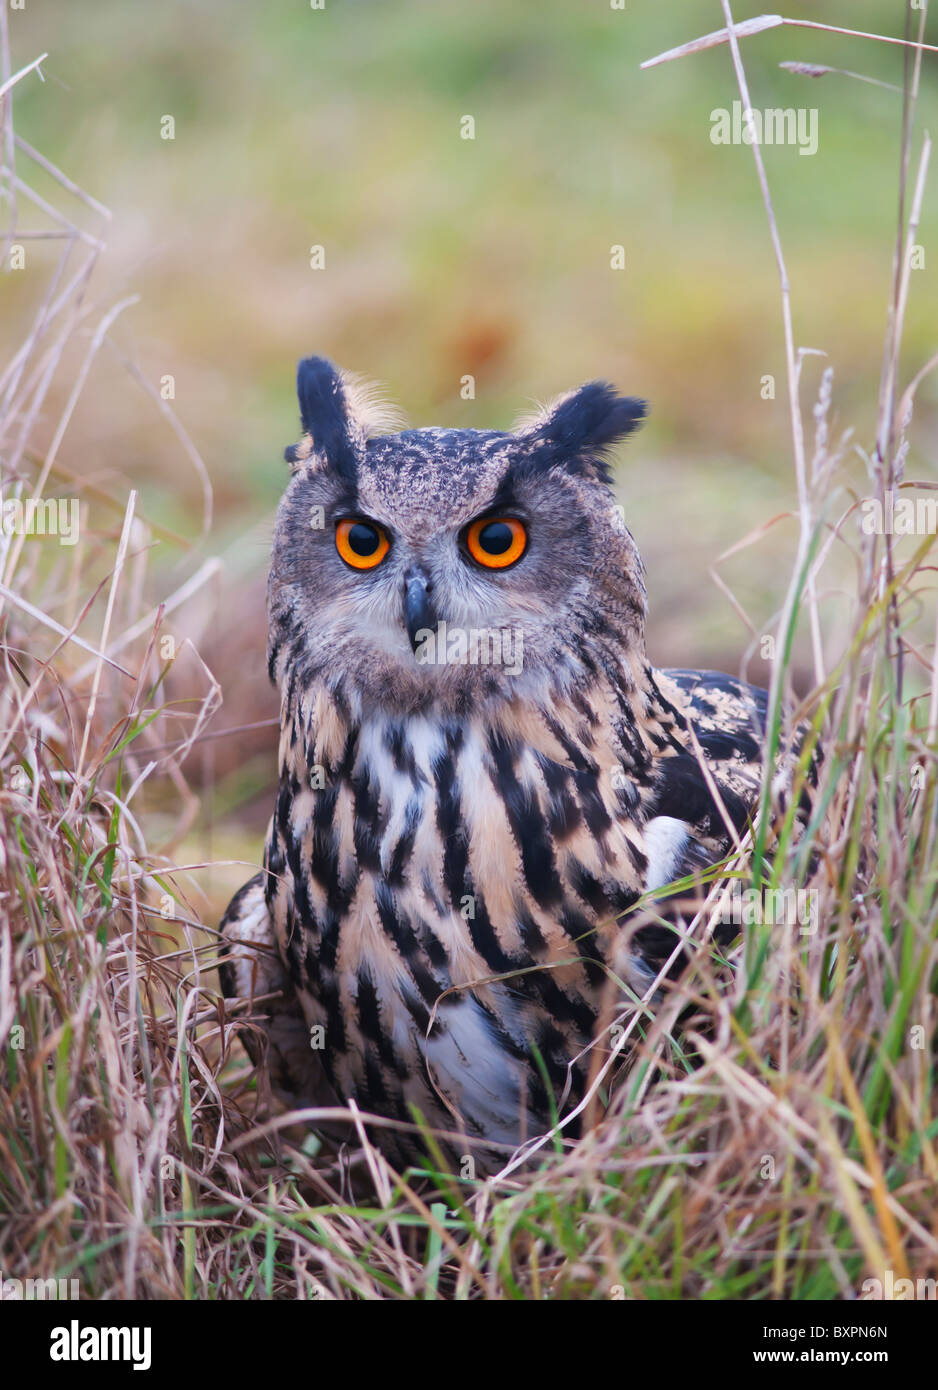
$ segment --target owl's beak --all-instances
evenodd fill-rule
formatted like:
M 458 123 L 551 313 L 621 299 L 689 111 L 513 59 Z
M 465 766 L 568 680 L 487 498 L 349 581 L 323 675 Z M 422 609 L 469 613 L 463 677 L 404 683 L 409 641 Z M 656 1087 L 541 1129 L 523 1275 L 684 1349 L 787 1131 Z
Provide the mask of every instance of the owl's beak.
M 422 634 L 421 640 L 425 639 L 427 632 L 436 629 L 437 616 L 430 598 L 431 582 L 425 571 L 420 566 L 413 566 L 404 574 L 404 607 L 405 623 L 412 648 L 416 654 L 419 644 L 418 634 Z

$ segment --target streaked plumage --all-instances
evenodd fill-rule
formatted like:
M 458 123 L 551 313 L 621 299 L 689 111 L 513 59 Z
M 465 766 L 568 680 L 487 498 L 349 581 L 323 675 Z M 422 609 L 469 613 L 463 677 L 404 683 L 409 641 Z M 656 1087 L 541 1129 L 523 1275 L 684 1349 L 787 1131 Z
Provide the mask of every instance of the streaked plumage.
M 281 691 L 280 786 L 261 873 L 234 899 L 222 924 L 230 955 L 222 976 L 227 995 L 273 992 L 275 1012 L 267 1010 L 273 1083 L 288 1097 L 308 1101 L 354 1098 L 363 1110 L 411 1123 L 415 1106 L 431 1125 L 511 1147 L 548 1126 L 552 1106 L 531 1046 L 540 1054 L 555 1098 L 567 1108 L 583 1087 L 585 1062 L 574 1060 L 593 1034 L 612 962 L 640 990 L 675 942 L 665 927 L 643 927 L 621 962 L 627 912 L 642 894 L 721 858 L 730 844 L 723 812 L 743 830 L 759 785 L 765 694 L 717 672 L 654 671 L 644 654 L 645 590 L 639 554 L 609 491 L 605 452 L 638 425 L 645 407 L 599 382 L 582 387 L 510 433 L 431 429 L 383 435 L 373 401 L 320 358 L 301 362 L 298 380 L 304 440 L 287 454 L 295 469 L 278 514 L 269 587 L 269 668 Z M 420 664 L 414 624 L 424 631 L 443 620 L 452 631 L 523 634 L 521 664 Z M 510 568 L 491 571 L 474 562 L 466 541 L 475 520 L 517 517 L 527 548 Z M 361 573 L 343 560 L 336 536 L 341 518 L 363 518 L 390 540 L 386 556 Z M 394 1158 L 408 1158 L 413 1148 L 387 1128 L 374 1136 Z M 690 720 L 723 804 L 718 807 L 691 745 Z M 321 1049 L 302 1046 L 317 1024 Z

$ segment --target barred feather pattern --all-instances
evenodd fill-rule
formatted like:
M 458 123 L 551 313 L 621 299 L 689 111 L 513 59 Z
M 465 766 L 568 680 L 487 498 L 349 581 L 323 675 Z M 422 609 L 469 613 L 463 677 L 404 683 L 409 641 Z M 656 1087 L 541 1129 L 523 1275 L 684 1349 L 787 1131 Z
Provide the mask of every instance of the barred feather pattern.
M 322 1059 L 334 1090 L 372 1112 L 412 1123 L 415 1108 L 431 1126 L 511 1148 L 547 1127 L 552 1109 L 542 1069 L 562 1109 L 582 1093 L 587 1063 L 580 1055 L 591 1039 L 614 958 L 621 971 L 621 917 L 643 892 L 725 852 L 727 834 L 700 768 L 687 749 L 686 687 L 702 678 L 642 671 L 637 682 L 621 667 L 614 682 L 600 678 L 591 659 L 583 690 L 544 689 L 543 699 L 496 703 L 465 718 L 357 716 L 339 687 L 294 691 L 285 703 L 280 752 L 280 794 L 266 849 L 267 903 L 279 950 L 303 999 L 308 1025 L 322 1025 Z M 699 711 L 698 738 L 713 749 L 721 799 L 742 826 L 758 783 L 757 703 L 737 681 L 706 688 L 714 715 Z M 626 966 L 631 987 L 643 991 L 655 971 L 653 941 L 642 951 L 641 933 Z M 653 833 L 664 823 L 680 826 L 678 838 Z M 382 1141 L 410 1155 L 409 1145 L 387 1134 Z M 691 807 L 696 835 L 684 826 Z

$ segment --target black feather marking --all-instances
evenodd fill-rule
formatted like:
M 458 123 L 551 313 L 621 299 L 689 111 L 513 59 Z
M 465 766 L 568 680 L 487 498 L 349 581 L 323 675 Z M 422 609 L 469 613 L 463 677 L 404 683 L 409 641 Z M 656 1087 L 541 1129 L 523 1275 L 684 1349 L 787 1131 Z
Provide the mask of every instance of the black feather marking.
M 314 450 L 325 458 L 340 475 L 351 481 L 355 480 L 357 472 L 357 458 L 350 431 L 348 406 L 340 374 L 333 364 L 320 356 L 300 360 L 297 370 L 297 389 L 303 430 L 312 437 Z M 296 449 L 287 449 L 286 456 L 291 463 L 296 461 Z
M 477 892 L 474 896 L 473 909 L 468 921 L 469 930 L 473 945 L 488 967 L 495 974 L 505 973 L 517 968 L 518 962 L 503 951 L 481 895 Z
M 375 886 L 375 899 L 380 921 L 384 930 L 397 947 L 411 972 L 415 984 L 426 1004 L 432 1008 L 439 996 L 450 983 L 447 971 L 444 984 L 438 981 L 424 963 L 421 943 L 406 916 L 395 911 L 394 896 L 387 884 L 379 880 Z
M 567 907 L 560 914 L 560 925 L 564 932 L 575 944 L 576 950 L 583 959 L 583 966 L 591 984 L 598 987 L 606 978 L 604 958 L 596 940 L 595 931 L 583 915 Z M 634 904 L 638 897 L 637 893 L 622 889 L 614 894 L 610 916 L 624 912 Z
M 741 759 L 748 762 L 755 762 L 761 753 L 757 740 L 748 733 L 738 731 L 734 732 L 698 732 L 698 740 L 703 750 L 713 758 L 717 760 Z
M 304 958 L 304 965 L 309 984 L 304 981 L 304 987 L 316 989 L 320 987 L 321 980 L 318 959 L 311 940 L 306 947 Z
M 384 735 L 384 744 L 390 753 L 396 770 L 409 776 L 415 786 L 424 781 L 424 776 L 418 769 L 412 746 L 408 742 L 403 721 L 394 721 L 389 723 Z
M 380 840 L 388 816 L 382 811 L 378 792 L 372 781 L 370 769 L 366 763 L 350 780 L 354 803 L 353 837 L 358 864 L 361 869 L 376 873 L 380 872 Z
M 313 831 L 310 873 L 324 889 L 330 910 L 340 918 L 347 909 L 351 895 L 351 888 L 343 885 L 341 881 L 337 840 L 333 824 L 333 820 L 338 796 L 338 787 L 334 785 L 321 790 L 317 795 L 313 815 Z
M 574 773 L 574 778 L 586 823 L 594 839 L 600 842 L 611 825 L 611 820 L 602 800 L 596 778 L 588 774 Z
M 616 442 L 632 433 L 644 419 L 647 408 L 645 401 L 634 398 L 620 397 L 613 386 L 604 381 L 595 381 L 585 385 L 561 402 L 547 418 L 520 437 L 532 447 L 527 459 L 539 472 L 559 465 L 574 475 L 592 473 L 608 483 L 610 476 L 605 454 Z
M 666 815 L 686 822 L 708 836 L 726 838 L 726 828 L 718 805 L 712 794 L 696 758 L 692 754 L 685 753 L 661 759 L 659 781 L 649 816 Z M 732 824 L 740 834 L 749 822 L 749 811 L 744 800 L 719 780 L 716 785 Z
M 407 1076 L 407 1068 L 397 1054 L 391 1042 L 389 1031 L 382 1025 L 380 1005 L 375 983 L 370 969 L 364 966 L 359 969 L 357 977 L 357 1001 L 359 1022 L 363 1036 L 374 1044 L 382 1061 L 402 1076 Z
M 556 842 L 562 842 L 570 836 L 581 822 L 582 817 L 579 805 L 569 786 L 571 771 L 542 754 L 537 754 L 536 759 L 544 779 L 548 794 L 548 820 L 550 832 Z
M 399 886 L 403 883 L 404 871 L 411 857 L 421 819 L 421 802 L 416 798 L 412 798 L 405 809 L 404 826 L 402 833 L 394 848 L 387 874 L 388 884 Z
M 323 1051 L 323 1059 L 331 1080 L 335 1083 L 335 1074 L 331 1069 L 332 1065 L 345 1050 L 347 1045 L 345 1024 L 338 986 L 333 971 L 322 971 L 320 978 L 320 1000 L 327 1013 L 327 1039 L 328 1045 Z
M 436 819 L 443 846 L 443 881 L 452 906 L 459 911 L 461 898 L 467 893 L 468 845 L 461 811 L 459 786 L 456 769 L 456 760 L 462 737 L 458 730 L 447 731 L 446 746 L 433 760 L 432 770 L 437 789 Z
M 524 877 L 530 892 L 540 906 L 549 908 L 561 900 L 562 892 L 546 823 L 531 789 L 518 783 L 514 765 L 518 754 L 517 746 L 497 731 L 490 734 L 488 744 L 494 767 L 496 787 L 504 804 L 510 827 L 520 852 Z

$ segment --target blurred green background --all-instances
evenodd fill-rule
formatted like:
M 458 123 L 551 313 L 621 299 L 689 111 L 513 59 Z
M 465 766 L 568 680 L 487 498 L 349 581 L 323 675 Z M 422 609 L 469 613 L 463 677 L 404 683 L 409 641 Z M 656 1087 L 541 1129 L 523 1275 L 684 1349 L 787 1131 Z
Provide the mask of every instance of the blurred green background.
M 263 669 L 262 591 L 271 515 L 286 476 L 281 449 L 298 435 L 293 379 L 296 358 L 314 351 L 384 383 L 413 423 L 505 428 L 530 403 L 599 375 L 652 402 L 649 424 L 623 451 L 616 489 L 648 566 L 650 656 L 658 663 L 738 667 L 749 634 L 707 572 L 723 548 L 795 501 L 777 275 L 750 149 L 711 143 L 711 111 L 738 98 L 726 46 L 641 72 L 641 60 L 723 25 L 718 0 L 631 0 L 619 11 L 606 0 L 475 0 L 469 2 L 349 0 L 213 3 L 32 0 L 9 16 L 14 69 L 47 49 L 43 85 L 33 75 L 16 89 L 16 128 L 114 214 L 91 291 L 102 310 L 128 292 L 142 297 L 120 317 L 113 334 L 153 384 L 172 373 L 177 413 L 205 459 L 216 492 L 215 526 L 200 540 L 201 487 L 163 420 L 110 354 L 98 363 L 59 457 L 117 494 L 138 486 L 145 515 L 191 538 L 192 549 L 165 544 L 151 562 L 152 597 L 216 552 L 226 559 L 210 661 L 225 690 L 224 726 L 275 712 Z M 818 108 L 819 151 L 806 158 L 794 147 L 763 147 L 793 290 L 796 343 L 825 351 L 836 371 L 832 427 L 871 445 L 896 219 L 901 95 L 839 75 L 810 79 L 779 69 L 781 60 L 809 60 L 901 84 L 902 49 L 788 26 L 742 42 L 754 106 Z M 757 624 L 769 624 L 786 581 L 797 528 L 789 521 L 721 571 Z M 213 745 L 216 819 L 250 806 L 272 774 L 271 736 Z M 926 267 L 913 272 L 903 360 L 905 381 L 936 348 L 935 179 L 921 222 Z M 901 36 L 905 9 L 900 1 L 791 3 L 785 14 Z M 28 248 L 35 277 L 3 276 L 4 337 L 17 344 L 56 254 L 49 242 Z M 927 381 L 918 398 L 910 476 L 934 473 L 938 389 Z M 925 56 L 919 125 L 937 129 L 936 55 Z M 809 357 L 804 376 L 807 426 L 824 359 Z M 625 247 L 625 270 L 610 269 L 610 247 Z M 761 399 L 761 378 L 776 376 L 776 400 Z M 309 268 L 312 245 L 325 247 L 325 270 Z M 463 375 L 475 376 L 476 399 L 460 399 Z M 463 116 L 475 118 L 475 140 L 459 138 Z M 160 138 L 165 115 L 174 117 L 175 139 Z M 21 213 L 21 225 L 46 225 L 39 215 Z M 103 531 L 116 519 L 91 512 Z M 762 12 L 737 5 L 736 20 Z

